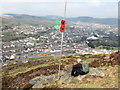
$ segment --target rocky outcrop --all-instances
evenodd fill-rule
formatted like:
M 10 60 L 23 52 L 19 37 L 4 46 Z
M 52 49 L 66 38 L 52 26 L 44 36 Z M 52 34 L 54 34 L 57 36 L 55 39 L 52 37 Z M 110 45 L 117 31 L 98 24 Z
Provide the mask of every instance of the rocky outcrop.
M 37 77 L 29 81 L 31 82 L 28 82 L 34 86 L 31 88 L 38 88 L 45 84 L 47 84 L 55 82 L 55 80 L 59 79 L 58 78 L 58 75 L 52 75 L 48 76 L 43 76 Z
M 56 82 L 58 83 L 56 84 L 61 84 L 66 83 L 67 84 L 73 79 L 71 78 L 75 78 L 71 76 L 71 72 L 62 72 L 60 75 L 59 79 L 58 80 L 58 75 L 57 74 L 55 75 L 46 76 L 42 76 L 34 78 L 32 80 L 31 79 L 29 83 L 33 85 L 32 89 L 33 88 L 40 88 L 44 85 L 46 84 L 50 84 Z M 81 80 L 88 75 L 94 75 L 104 77 L 105 75 L 102 71 L 102 69 L 98 68 L 90 68 L 90 72 L 88 74 L 84 75 L 81 75 L 77 78 L 80 80 Z

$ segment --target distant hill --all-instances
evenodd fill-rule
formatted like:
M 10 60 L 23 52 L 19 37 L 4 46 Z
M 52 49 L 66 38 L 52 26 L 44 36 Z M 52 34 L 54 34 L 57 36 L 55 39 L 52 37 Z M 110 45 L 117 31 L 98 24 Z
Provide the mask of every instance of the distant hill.
M 1 19 L 2 17 L 2 24 L 5 25 L 14 25 L 12 24 L 19 25 L 27 25 L 25 24 L 30 25 L 50 25 L 55 23 L 52 21 L 52 20 L 45 17 L 41 17 L 28 15 L 22 14 L 6 14 L 8 15 L 4 15 L 0 16 Z M 9 17 L 11 18 L 8 18 Z
M 116 18 L 100 18 L 86 17 L 78 17 L 76 18 L 68 18 L 68 20 L 76 22 L 76 21 L 87 22 L 97 23 L 104 24 L 113 25 L 117 25 L 118 21 L 118 19 Z
M 2 24 L 5 25 L 11 25 L 16 24 L 14 25 L 19 25 L 23 24 L 22 25 L 26 24 L 31 25 L 42 25 L 40 24 L 44 25 L 48 25 L 55 24 L 54 21 L 57 20 L 61 20 L 64 18 L 60 16 L 55 16 L 51 15 L 47 16 L 36 16 L 21 14 L 3 14 L 5 15 L 1 15 L 0 18 L 2 18 Z M 117 18 L 99 18 L 87 17 L 83 16 L 81 17 L 67 18 L 67 21 L 76 22 L 80 21 L 81 22 L 97 23 L 101 24 L 105 24 L 115 26 L 117 26 L 118 20 Z
M 77 22 L 77 21 L 84 22 L 98 23 L 101 24 L 113 25 L 114 26 L 115 24 L 115 27 L 118 23 L 118 19 L 116 18 L 96 18 L 85 16 L 81 16 L 81 17 L 67 18 L 68 21 Z M 49 15 L 51 16 L 45 16 L 46 18 L 53 19 L 59 19 L 57 20 L 65 19 L 63 17 L 59 16 L 55 16 Z
M 44 16 L 45 18 L 57 20 L 55 19 L 60 20 L 65 19 L 63 17 L 59 16 L 51 15 L 47 15 L 49 16 Z

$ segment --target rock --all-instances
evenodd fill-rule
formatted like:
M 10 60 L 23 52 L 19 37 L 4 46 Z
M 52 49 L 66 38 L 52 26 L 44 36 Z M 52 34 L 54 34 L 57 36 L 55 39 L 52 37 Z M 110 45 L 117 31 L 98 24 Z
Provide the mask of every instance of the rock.
M 34 86 L 31 88 L 40 88 L 44 85 L 46 84 L 50 84 L 56 82 L 56 80 L 58 84 L 63 84 L 63 83 L 67 84 L 71 82 L 72 78 L 75 78 L 71 76 L 71 72 L 61 72 L 59 80 L 58 79 L 58 74 L 47 76 L 42 76 L 34 78 L 28 82 Z M 85 75 L 81 75 L 77 77 L 79 80 L 85 79 L 83 78 L 86 77 L 88 75 L 94 75 L 102 77 L 106 75 L 102 72 L 103 71 L 98 68 L 90 68 L 90 72 L 89 73 Z
M 38 88 L 43 85 L 49 83 L 47 84 L 55 82 L 58 78 L 58 76 L 56 75 L 52 75 L 48 76 L 42 76 L 34 78 L 28 82 L 34 86 L 31 88 Z
M 111 57 L 110 56 L 110 55 L 107 56 L 103 58 L 106 60 L 107 60 Z
M 40 88 L 45 84 L 52 83 L 52 81 L 49 81 L 45 79 L 44 81 L 39 81 L 34 84 L 32 88 Z
M 84 75 L 79 75 L 78 78 L 79 80 L 83 80 L 86 76 L 91 75 L 93 75 L 103 77 L 106 75 L 99 69 L 101 68 L 90 68 L 90 72 L 88 74 Z
M 37 77 L 35 78 L 34 78 L 28 82 L 33 85 L 37 82 L 41 80 L 41 81 L 44 80 L 42 77 Z
M 72 77 L 71 76 L 71 72 L 67 72 L 63 73 L 60 77 L 60 81 L 59 79 L 58 84 L 67 83 L 67 84 L 71 81 Z
M 94 75 L 104 77 L 105 75 L 100 69 L 96 68 L 90 68 L 90 72 L 86 75 Z

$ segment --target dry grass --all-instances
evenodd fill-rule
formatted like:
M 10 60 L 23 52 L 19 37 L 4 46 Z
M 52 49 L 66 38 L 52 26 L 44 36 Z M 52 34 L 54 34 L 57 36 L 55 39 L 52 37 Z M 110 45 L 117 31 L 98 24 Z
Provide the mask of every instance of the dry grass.
M 104 77 L 92 76 L 90 75 L 84 78 L 83 81 L 81 81 L 76 78 L 73 79 L 70 84 L 64 84 L 59 86 L 59 87 L 70 88 L 118 88 L 118 66 L 113 67 L 109 66 L 111 67 L 104 67 L 103 73 L 104 71 L 105 75 Z
M 109 66 L 109 67 L 106 66 L 102 67 L 103 69 L 102 71 L 107 75 L 103 77 L 92 76 L 88 75 L 83 81 L 78 80 L 77 78 L 73 78 L 71 82 L 72 83 L 67 84 L 57 85 L 56 83 L 52 84 L 52 83 L 44 87 L 63 88 L 63 87 L 66 88 L 118 88 L 118 66 L 116 65 L 113 67 Z M 23 73 L 27 74 L 25 73 L 29 72 L 28 75 L 30 74 L 34 74 L 35 73 L 36 75 L 42 72 L 39 69 L 38 71 L 40 71 L 40 72 L 35 71 L 34 69 L 36 69 L 37 70 L 37 68 L 43 67 L 44 69 L 42 71 L 45 71 L 47 67 L 45 66 L 50 66 L 51 68 L 54 67 L 49 65 L 56 65 L 53 69 L 53 70 L 58 68 L 57 66 L 59 61 L 58 59 L 54 60 L 48 61 L 42 62 L 41 61 L 41 65 L 39 61 L 38 63 L 40 64 L 36 64 L 34 65 L 30 64 L 28 68 L 27 65 L 30 63 L 19 66 L 21 67 L 16 66 L 15 70 L 14 68 L 9 70 L 6 69 L 8 68 L 5 68 L 3 69 L 9 72 L 8 74 L 12 76 L 16 76 L 16 75 L 20 76 L 20 74 L 24 76 L 27 76 Z M 69 56 L 62 59 L 61 62 L 62 60 L 62 64 L 64 68 L 63 70 L 65 70 L 63 71 L 70 70 L 72 66 L 72 65 L 76 63 L 76 59 L 81 57 L 84 60 L 89 63 L 93 61 L 95 60 L 93 59 L 97 59 L 102 60 L 100 59 L 104 57 L 99 58 L 101 57 L 99 55 L 93 56 L 95 55 L 83 56 L 84 57 L 77 55 L 76 54 L 73 58 L 73 56 Z M 57 72 L 52 71 L 55 73 Z M 31 73 L 30 71 L 31 69 Z

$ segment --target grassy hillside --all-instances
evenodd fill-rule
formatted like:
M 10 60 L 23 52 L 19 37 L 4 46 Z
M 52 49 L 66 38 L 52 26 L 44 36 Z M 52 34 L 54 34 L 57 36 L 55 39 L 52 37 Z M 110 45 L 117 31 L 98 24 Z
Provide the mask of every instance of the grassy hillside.
M 2 15 L 2 22 L 3 26 L 6 25 L 10 25 L 8 26 L 13 25 L 27 25 L 25 24 L 30 25 L 50 25 L 55 23 L 52 21 L 58 20 L 62 20 L 63 18 L 64 17 L 56 16 L 51 16 L 53 15 L 49 16 L 36 16 L 21 14 L 4 14 L 6 15 Z M 70 17 L 72 18 L 67 18 L 67 21 L 74 22 L 80 21 L 81 22 L 97 23 L 102 24 L 106 24 L 114 26 L 117 26 L 117 22 L 118 22 L 117 18 L 100 18 L 86 17 L 76 17 L 74 18 Z M 9 16 L 10 18 L 7 17 Z
M 116 54 L 112 54 L 109 59 L 106 59 L 104 58 L 109 56 L 107 55 L 78 55 L 66 56 L 62 58 L 62 62 L 61 71 L 65 72 L 67 71 L 71 71 L 72 65 L 76 64 L 76 59 L 81 58 L 86 62 L 88 62 L 91 68 L 92 67 L 101 68 L 105 75 L 104 77 L 93 76 L 87 75 L 89 76 L 85 77 L 83 81 L 79 81 L 77 78 L 73 78 L 73 80 L 68 84 L 63 84 L 59 85 L 55 83 L 48 84 L 43 86 L 43 88 L 63 88 L 61 87 L 68 88 L 117 88 L 118 86 L 118 65 L 117 61 L 120 55 L 118 54 L 120 53 L 114 53 Z M 59 66 L 58 68 L 59 59 L 47 58 L 39 58 L 39 59 L 34 58 L 33 60 L 27 60 L 27 62 L 25 63 L 22 62 L 25 60 L 20 60 L 15 64 L 14 65 L 14 61 L 11 61 L 8 66 L 4 66 L 3 69 L 3 73 L 2 71 L 3 77 L 3 87 L 11 88 L 18 88 L 16 87 L 27 88 L 25 87 L 29 88 L 29 80 L 30 80 L 38 76 L 48 76 L 53 74 L 57 74 Z
M 17 14 L 9 14 L 7 15 L 11 18 L 6 18 L 3 14 L 2 19 L 2 23 L 3 27 L 5 25 L 11 26 L 12 25 L 50 25 L 54 23 L 52 20 L 42 17 L 34 16 L 27 15 L 21 14 L 23 15 L 19 14 L 21 15 Z
M 100 18 L 86 17 L 79 17 L 75 18 L 69 18 L 67 19 L 75 22 L 78 21 L 84 22 L 97 23 L 111 25 L 117 25 L 118 19 L 116 18 Z

